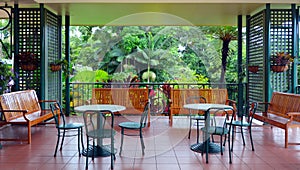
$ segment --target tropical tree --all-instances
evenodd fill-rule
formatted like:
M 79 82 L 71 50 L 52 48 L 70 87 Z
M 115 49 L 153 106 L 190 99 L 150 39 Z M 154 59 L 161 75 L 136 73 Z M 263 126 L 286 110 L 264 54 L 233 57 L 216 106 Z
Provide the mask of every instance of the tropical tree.
M 231 50 L 229 45 L 231 41 L 236 40 L 237 40 L 237 28 L 232 26 L 215 26 L 211 27 L 204 27 L 203 30 L 207 33 L 209 33 L 206 35 L 213 37 L 213 38 L 218 39 L 222 41 L 221 55 L 222 57 L 221 62 L 222 60 L 222 67 L 220 79 L 220 83 L 225 83 L 225 76 L 227 65 L 227 61 L 228 57 L 230 54 Z

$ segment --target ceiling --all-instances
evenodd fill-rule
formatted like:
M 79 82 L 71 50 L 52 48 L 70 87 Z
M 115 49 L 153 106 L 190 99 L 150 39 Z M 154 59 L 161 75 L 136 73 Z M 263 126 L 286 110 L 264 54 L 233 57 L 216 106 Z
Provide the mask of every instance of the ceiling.
M 6 1 L 8 5 L 13 5 L 14 3 L 18 3 L 20 8 L 25 7 L 39 7 L 39 3 L 43 3 L 45 7 L 55 13 L 64 16 L 69 14 L 71 25 L 237 25 L 237 16 L 242 15 L 244 16 L 253 14 L 258 11 L 265 8 L 265 3 L 271 3 L 271 8 L 291 8 L 292 3 L 300 5 L 300 0 L 219 0 L 14 0 L 0 0 L 0 6 L 2 3 L 2 7 Z

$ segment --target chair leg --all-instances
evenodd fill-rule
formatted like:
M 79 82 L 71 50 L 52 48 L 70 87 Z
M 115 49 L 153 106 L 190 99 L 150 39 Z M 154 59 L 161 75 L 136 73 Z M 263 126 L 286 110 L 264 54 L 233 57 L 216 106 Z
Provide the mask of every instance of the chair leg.
M 144 155 L 144 151 L 145 147 L 142 134 L 142 129 L 140 129 L 140 137 L 142 150 L 142 154 Z
M 92 156 L 92 161 L 94 161 L 95 155 L 95 151 L 96 153 L 95 148 L 96 150 L 95 143 L 95 139 L 93 138 L 92 153 L 93 151 Z
M 60 148 L 60 152 L 62 150 L 63 142 L 64 144 L 65 132 L 67 130 L 63 129 L 63 135 Z
M 225 146 L 227 138 L 227 135 L 224 135 L 224 141 L 223 146 Z
M 111 156 L 110 154 L 111 158 L 111 169 L 114 169 L 114 162 L 115 158 L 114 145 L 114 138 L 112 134 L 111 139 Z
M 190 121 L 189 132 L 188 139 L 190 139 L 191 131 L 192 124 L 192 120 L 190 116 Z
M 123 145 L 124 135 L 124 128 L 121 128 L 121 143 L 119 155 L 121 155 Z
M 249 129 L 249 132 L 250 138 L 252 149 L 253 152 L 254 150 L 254 146 L 252 136 L 251 126 Z
M 245 141 L 243 132 L 243 128 L 244 127 L 240 126 L 241 135 L 242 135 L 243 144 L 245 147 Z
M 231 154 L 232 148 L 230 148 L 230 133 L 229 131 L 228 138 L 228 144 L 229 158 L 229 162 L 231 165 L 232 161 L 232 155 Z M 233 148 L 233 145 L 232 146 Z
M 80 128 L 77 129 L 78 133 L 77 131 L 78 135 L 77 139 L 78 137 L 78 148 L 79 156 L 81 156 L 80 145 Z
M 83 137 L 83 132 L 82 128 L 80 128 L 80 132 L 81 136 L 80 135 L 81 139 L 82 151 L 84 150 L 84 146 Z
M 56 157 L 58 147 L 60 138 L 60 130 L 58 128 L 57 141 L 55 150 L 54 157 Z
M 221 155 L 223 155 L 223 140 L 222 142 L 223 135 L 220 135 L 220 143 Z
M 234 139 L 234 127 L 232 127 L 232 139 L 231 137 L 232 141 L 231 146 L 232 144 L 231 149 L 231 153 L 233 151 L 233 147 Z M 229 136 L 228 139 L 230 138 L 230 135 L 227 136 Z M 229 148 L 230 148 L 230 147 L 229 146 Z
M 87 151 L 86 156 L 86 168 L 84 169 L 88 170 L 88 159 L 89 145 L 89 139 L 87 136 L 87 148 L 86 153 Z

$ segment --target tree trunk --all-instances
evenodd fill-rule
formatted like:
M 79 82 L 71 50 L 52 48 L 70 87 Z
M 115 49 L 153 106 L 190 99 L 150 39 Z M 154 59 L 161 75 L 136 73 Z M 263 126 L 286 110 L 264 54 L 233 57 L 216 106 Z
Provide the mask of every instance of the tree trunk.
M 221 39 L 223 40 L 222 51 L 222 68 L 221 72 L 220 83 L 223 83 L 221 84 L 225 83 L 225 78 L 226 68 L 227 62 L 227 58 L 229 54 L 228 55 L 229 49 L 229 44 L 231 40 L 232 39 L 228 39 L 224 38 L 225 39 Z

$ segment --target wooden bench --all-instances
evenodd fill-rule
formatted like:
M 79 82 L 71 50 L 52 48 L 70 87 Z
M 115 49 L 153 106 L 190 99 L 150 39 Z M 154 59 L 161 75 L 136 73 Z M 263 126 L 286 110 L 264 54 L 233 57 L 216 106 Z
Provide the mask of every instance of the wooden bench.
M 4 120 L 3 124 L 22 125 L 26 125 L 28 129 L 28 135 L 27 139 L 23 139 L 1 138 L 0 141 L 28 141 L 29 145 L 31 142 L 31 127 L 40 123 L 46 123 L 44 122 L 50 119 L 54 117 L 53 116 L 50 109 L 42 110 L 40 104 L 47 102 L 57 102 L 54 100 L 45 100 L 39 101 L 35 91 L 33 90 L 27 90 L 23 91 L 20 91 L 9 93 L 4 94 L 0 96 L 1 113 L 3 114 Z
M 288 129 L 291 128 L 300 127 L 300 95 L 296 94 L 277 92 L 273 92 L 272 97 L 270 102 L 266 103 L 258 103 L 260 104 L 264 104 L 268 107 L 266 112 L 256 113 L 254 116 L 254 118 L 261 121 L 277 127 L 285 130 L 285 148 L 287 148 L 289 144 L 290 145 L 300 145 L 300 143 L 289 143 L 288 140 Z
M 134 114 L 132 115 L 140 114 L 143 112 L 145 104 L 148 100 L 148 88 L 93 88 L 92 91 L 92 104 L 112 104 L 121 105 L 126 107 L 126 110 L 118 112 L 121 114 Z M 150 123 L 150 114 L 148 117 L 148 123 Z
M 173 124 L 173 115 L 189 114 L 189 113 L 188 109 L 184 109 L 183 107 L 185 103 L 187 98 L 193 96 L 202 96 L 206 98 L 206 102 L 208 103 L 225 104 L 233 106 L 235 110 L 236 108 L 236 102 L 232 100 L 228 99 L 228 94 L 227 89 L 171 89 L 170 97 L 171 101 L 169 119 L 170 126 L 171 125 Z

